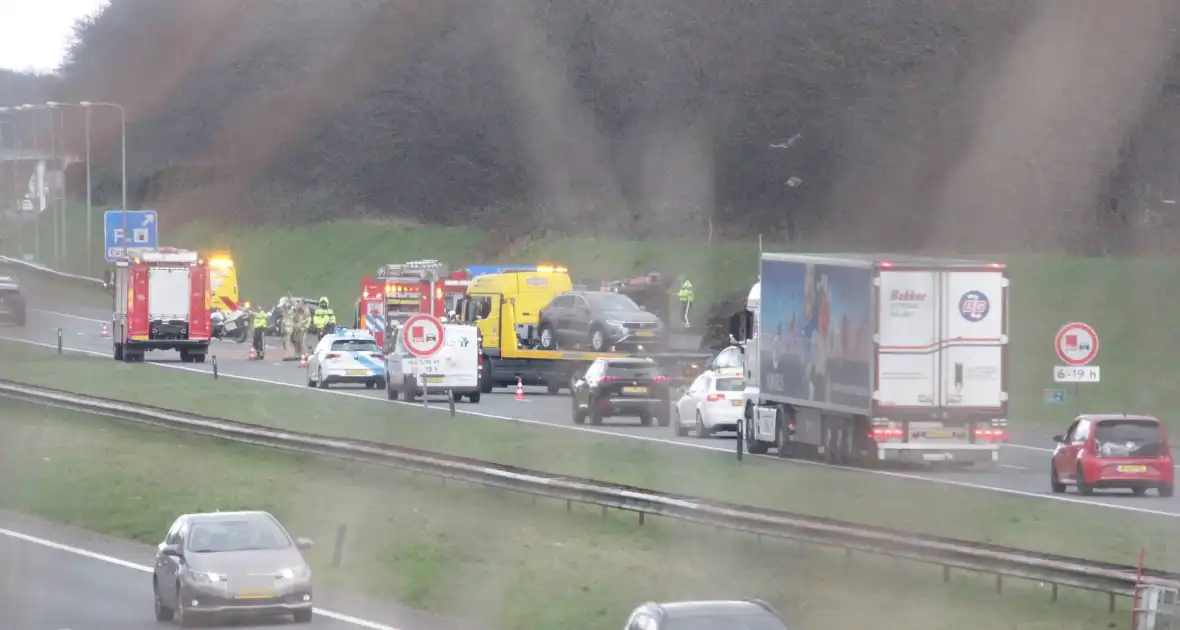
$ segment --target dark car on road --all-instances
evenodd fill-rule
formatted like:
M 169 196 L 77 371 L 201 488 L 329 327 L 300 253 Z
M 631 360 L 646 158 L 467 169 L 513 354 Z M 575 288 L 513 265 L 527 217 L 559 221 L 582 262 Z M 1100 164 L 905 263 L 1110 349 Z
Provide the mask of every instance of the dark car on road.
M 572 397 L 574 423 L 584 424 L 588 417 L 594 425 L 601 424 L 604 418 L 615 416 L 638 416 L 642 425 L 649 426 L 654 419 L 661 426 L 668 426 L 670 419 L 670 390 L 668 378 L 662 374 L 658 365 L 649 358 L 600 358 L 591 363 L 585 374 L 574 382 Z
M 665 326 L 658 316 L 644 310 L 630 298 L 619 293 L 604 291 L 572 291 L 557 295 L 540 313 L 538 333 L 542 350 L 552 350 L 559 347 L 584 346 L 595 352 L 603 352 L 618 346 L 657 345 L 665 339 Z
M 27 310 L 26 300 L 16 280 L 6 276 L 0 276 L 0 321 L 12 323 L 18 326 L 24 326 L 26 322 Z
M 649 602 L 635 608 L 623 630 L 788 630 L 788 626 L 779 614 L 768 604 L 759 599 L 726 601 L 690 601 L 661 603 Z

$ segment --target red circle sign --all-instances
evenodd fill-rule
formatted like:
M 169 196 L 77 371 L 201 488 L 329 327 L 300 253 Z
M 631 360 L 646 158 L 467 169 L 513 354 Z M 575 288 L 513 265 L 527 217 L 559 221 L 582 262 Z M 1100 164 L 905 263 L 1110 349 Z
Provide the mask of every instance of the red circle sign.
M 404 345 L 411 354 L 417 357 L 428 357 L 437 353 L 444 343 L 445 330 L 441 321 L 432 315 L 428 314 L 414 314 L 403 324 L 401 337 Z
M 1091 362 L 1098 354 L 1100 345 L 1098 336 L 1093 328 L 1085 324 L 1076 322 L 1067 324 L 1060 329 L 1055 338 L 1055 349 L 1058 357 L 1069 366 L 1084 366 Z

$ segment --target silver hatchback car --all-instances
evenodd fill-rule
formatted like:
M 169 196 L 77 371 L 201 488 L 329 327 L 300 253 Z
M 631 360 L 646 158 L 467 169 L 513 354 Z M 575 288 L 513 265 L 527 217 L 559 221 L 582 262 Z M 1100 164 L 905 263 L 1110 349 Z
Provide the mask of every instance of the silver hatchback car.
M 158 549 L 154 568 L 153 583 L 155 615 L 158 621 L 175 621 L 182 627 L 190 627 L 199 621 L 214 617 L 262 616 L 291 614 L 298 624 L 312 621 L 313 611 L 311 571 L 301 552 L 312 547 L 312 541 L 302 538 L 293 539 L 274 516 L 261 511 L 207 513 L 183 515 L 175 521 Z

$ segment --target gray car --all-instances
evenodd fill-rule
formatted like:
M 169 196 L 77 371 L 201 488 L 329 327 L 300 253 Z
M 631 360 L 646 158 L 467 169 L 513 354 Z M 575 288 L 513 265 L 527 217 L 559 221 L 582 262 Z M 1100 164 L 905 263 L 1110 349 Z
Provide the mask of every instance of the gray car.
M 312 541 L 302 538 L 293 539 L 274 516 L 262 511 L 206 513 L 183 515 L 175 521 L 158 549 L 153 576 L 154 605 L 157 621 L 175 621 L 182 627 L 190 627 L 199 621 L 212 617 L 264 616 L 292 614 L 296 623 L 309 623 L 313 615 L 311 570 L 300 552 L 311 547 Z
M 598 291 L 571 291 L 558 295 L 540 311 L 538 334 L 541 349 L 551 350 L 582 345 L 595 352 L 604 352 L 615 346 L 658 346 L 665 341 L 665 327 L 660 318 L 646 311 L 627 296 L 618 293 Z

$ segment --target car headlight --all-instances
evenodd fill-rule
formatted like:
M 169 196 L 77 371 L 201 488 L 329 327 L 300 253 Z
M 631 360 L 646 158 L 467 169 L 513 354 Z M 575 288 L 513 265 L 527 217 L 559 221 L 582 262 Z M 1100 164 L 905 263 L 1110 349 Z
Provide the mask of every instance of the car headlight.
M 622 329 L 624 326 L 624 322 L 616 320 L 606 320 L 606 324 L 610 327 L 618 329 Z
M 216 583 L 225 581 L 226 577 L 223 575 L 211 572 L 202 572 L 189 569 L 185 569 L 185 575 L 192 581 L 200 583 Z
M 297 578 L 302 579 L 306 578 L 310 576 L 310 567 L 304 564 L 303 566 L 284 569 L 279 572 L 279 576 L 283 579 L 288 580 L 292 580 Z

